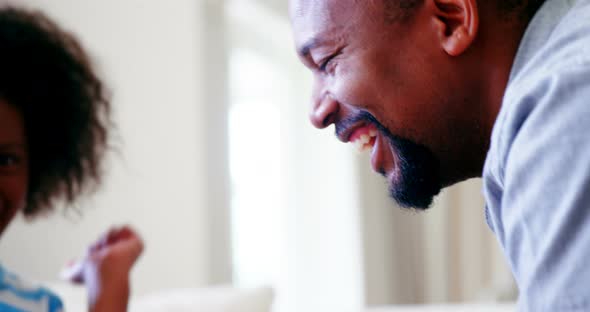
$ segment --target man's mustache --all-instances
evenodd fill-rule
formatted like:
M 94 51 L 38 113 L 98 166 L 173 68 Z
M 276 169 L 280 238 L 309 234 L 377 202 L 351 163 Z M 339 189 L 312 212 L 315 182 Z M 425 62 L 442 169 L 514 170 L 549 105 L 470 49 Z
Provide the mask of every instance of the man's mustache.
M 335 133 L 337 137 L 341 137 L 344 132 L 360 122 L 365 122 L 365 123 L 374 125 L 377 129 L 381 133 L 388 137 L 394 137 L 389 130 L 378 121 L 373 115 L 366 111 L 362 111 L 354 115 L 347 117 L 335 123 Z

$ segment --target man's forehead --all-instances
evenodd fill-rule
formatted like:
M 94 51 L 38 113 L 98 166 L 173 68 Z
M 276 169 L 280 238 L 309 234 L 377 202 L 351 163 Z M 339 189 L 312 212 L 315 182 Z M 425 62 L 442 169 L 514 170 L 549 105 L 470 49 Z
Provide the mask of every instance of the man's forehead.
M 293 20 L 311 17 L 322 17 L 328 19 L 337 19 L 347 15 L 352 15 L 355 11 L 359 9 L 359 0 L 289 0 L 291 17 Z M 360 0 L 363 2 L 370 2 L 367 0 Z
M 352 26 L 359 17 L 361 12 L 370 0 L 290 0 L 290 12 L 292 24 L 295 33 L 296 39 L 300 44 L 312 37 L 324 33 L 335 35 L 335 32 Z

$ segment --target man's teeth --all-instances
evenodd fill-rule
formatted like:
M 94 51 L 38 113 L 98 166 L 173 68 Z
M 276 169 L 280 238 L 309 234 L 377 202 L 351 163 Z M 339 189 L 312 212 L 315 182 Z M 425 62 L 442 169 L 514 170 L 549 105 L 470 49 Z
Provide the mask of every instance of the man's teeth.
M 372 147 L 372 144 L 370 144 L 372 139 L 377 136 L 377 132 L 376 130 L 372 130 L 368 133 L 370 134 L 365 134 L 361 135 L 358 139 L 353 142 L 359 152 L 362 152 Z
M 362 144 L 366 144 L 370 141 L 371 137 L 368 135 L 362 135 L 359 140 Z

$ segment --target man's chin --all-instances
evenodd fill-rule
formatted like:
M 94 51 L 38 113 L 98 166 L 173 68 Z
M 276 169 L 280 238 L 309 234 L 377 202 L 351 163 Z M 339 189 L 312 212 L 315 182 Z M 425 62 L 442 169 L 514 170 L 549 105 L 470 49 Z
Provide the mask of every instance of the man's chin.
M 425 146 L 417 144 L 411 141 L 391 136 L 390 141 L 396 153 L 394 169 L 386 175 L 389 183 L 389 194 L 402 208 L 413 208 L 417 210 L 427 210 L 432 204 L 435 196 L 439 194 L 442 188 L 440 177 L 439 162 L 435 155 Z
M 409 185 L 392 181 L 389 181 L 389 195 L 401 208 L 408 209 L 414 209 L 424 211 L 428 209 L 432 206 L 435 197 L 440 191 L 440 189 L 433 188 L 433 186 L 420 185 L 416 185 L 416 183 L 409 183 L 412 185 Z
M 426 146 L 415 142 L 409 139 L 394 135 L 370 113 L 363 111 L 353 117 L 341 121 L 336 124 L 336 131 L 337 135 L 341 135 L 344 130 L 357 123 L 362 121 L 375 126 L 380 134 L 389 141 L 389 147 L 391 151 L 393 164 L 386 169 L 383 159 L 375 161 L 373 166 L 379 172 L 386 177 L 389 183 L 389 191 L 390 195 L 401 207 L 408 208 L 414 208 L 420 210 L 426 210 L 432 205 L 434 197 L 441 191 L 441 182 L 439 178 L 440 162 L 432 151 Z

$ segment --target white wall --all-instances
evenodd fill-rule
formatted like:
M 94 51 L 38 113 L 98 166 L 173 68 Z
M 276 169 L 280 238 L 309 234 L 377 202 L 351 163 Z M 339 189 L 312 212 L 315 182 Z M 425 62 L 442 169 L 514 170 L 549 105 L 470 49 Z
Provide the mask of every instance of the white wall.
M 4 265 L 35 279 L 52 280 L 66 261 L 83 253 L 85 246 L 112 224 L 131 223 L 143 235 L 147 248 L 136 268 L 133 279 L 134 288 L 138 294 L 166 287 L 193 286 L 204 285 L 216 279 L 213 275 L 215 265 L 208 255 L 211 251 L 208 201 L 205 169 L 206 147 L 210 139 L 207 132 L 201 88 L 217 77 L 205 77 L 198 67 L 203 56 L 199 44 L 204 29 L 200 19 L 203 15 L 201 1 L 187 0 L 166 1 L 116 0 L 87 1 L 71 0 L 27 0 L 18 2 L 44 9 L 61 24 L 78 35 L 86 48 L 91 52 L 114 94 L 114 109 L 120 138 L 119 151 L 110 159 L 109 174 L 102 189 L 92 198 L 80 204 L 81 217 L 69 209 L 66 216 L 59 212 L 50 218 L 26 224 L 20 219 L 10 227 L 0 242 L 0 258 Z

